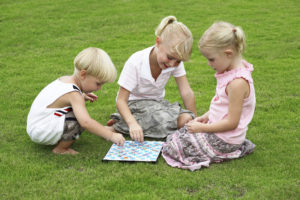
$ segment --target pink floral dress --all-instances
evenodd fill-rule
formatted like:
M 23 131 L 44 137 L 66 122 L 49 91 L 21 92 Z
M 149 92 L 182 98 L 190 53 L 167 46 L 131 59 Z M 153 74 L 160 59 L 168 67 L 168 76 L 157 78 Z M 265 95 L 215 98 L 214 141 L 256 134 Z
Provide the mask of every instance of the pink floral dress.
M 249 97 L 245 98 L 243 104 L 243 108 L 239 124 L 236 129 L 221 133 L 195 133 L 193 134 L 189 133 L 185 127 L 168 136 L 166 141 L 163 146 L 162 154 L 167 163 L 171 166 L 186 169 L 193 171 L 199 169 L 203 166 L 208 168 L 210 163 L 216 163 L 242 157 L 253 152 L 255 145 L 250 141 L 246 139 L 246 133 L 248 129 L 248 125 L 251 121 L 253 117 L 256 102 L 255 93 L 252 76 L 253 67 L 250 63 L 243 61 L 244 66 L 221 74 L 216 74 L 217 83 L 216 94 L 211 101 L 209 119 L 209 124 L 223 119 L 227 117 L 228 103 L 228 97 L 226 93 L 226 87 L 231 81 L 237 78 L 243 78 L 248 81 L 250 92 Z

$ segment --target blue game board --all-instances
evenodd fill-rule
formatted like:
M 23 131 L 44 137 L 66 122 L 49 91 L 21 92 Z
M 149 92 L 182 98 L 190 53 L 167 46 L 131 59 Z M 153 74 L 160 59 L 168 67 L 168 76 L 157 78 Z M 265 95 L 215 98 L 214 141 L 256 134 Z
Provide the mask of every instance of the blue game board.
M 111 147 L 106 155 L 103 159 L 103 161 L 132 161 L 151 162 L 156 162 L 161 150 L 163 142 L 157 141 L 145 141 L 141 143 L 134 141 L 125 141 L 124 146 L 118 146 L 114 144 Z

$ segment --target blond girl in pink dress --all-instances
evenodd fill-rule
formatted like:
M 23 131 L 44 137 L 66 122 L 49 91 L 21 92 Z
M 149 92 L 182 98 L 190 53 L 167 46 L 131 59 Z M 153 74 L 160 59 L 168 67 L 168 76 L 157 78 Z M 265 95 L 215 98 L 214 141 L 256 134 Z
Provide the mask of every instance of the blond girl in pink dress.
M 199 45 L 200 50 L 203 55 L 208 61 L 208 63 L 216 72 L 215 76 L 217 80 L 216 94 L 211 101 L 209 111 L 202 115 L 187 123 L 185 127 L 168 136 L 163 148 L 162 154 L 168 164 L 175 167 L 192 170 L 200 169 L 202 166 L 207 167 L 211 163 L 238 158 L 250 153 L 254 150 L 255 146 L 252 142 L 246 139 L 246 134 L 249 124 L 253 117 L 256 101 L 253 80 L 251 76 L 253 69 L 252 65 L 243 59 L 242 54 L 245 47 L 245 36 L 242 29 L 226 22 L 217 22 L 212 25 L 203 35 L 200 40 Z

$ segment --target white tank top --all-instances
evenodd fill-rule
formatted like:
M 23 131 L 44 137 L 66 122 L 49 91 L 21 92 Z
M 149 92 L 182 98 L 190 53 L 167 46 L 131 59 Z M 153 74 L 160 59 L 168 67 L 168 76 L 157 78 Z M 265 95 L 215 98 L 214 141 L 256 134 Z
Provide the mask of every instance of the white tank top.
M 60 97 L 70 92 L 76 91 L 82 93 L 79 88 L 75 85 L 70 83 L 65 83 L 57 79 L 45 87 L 38 95 L 35 99 L 31 107 L 27 120 L 27 132 L 32 140 L 33 141 L 40 144 L 52 145 L 57 143 L 61 138 L 64 128 L 65 114 L 71 111 L 72 107 L 56 108 L 46 108 L 51 104 Z

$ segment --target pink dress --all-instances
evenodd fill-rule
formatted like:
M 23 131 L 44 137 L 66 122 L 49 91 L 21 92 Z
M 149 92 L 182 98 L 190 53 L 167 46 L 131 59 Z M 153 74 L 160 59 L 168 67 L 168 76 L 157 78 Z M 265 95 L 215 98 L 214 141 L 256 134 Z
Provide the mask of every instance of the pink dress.
M 246 134 L 248 127 L 248 125 L 251 121 L 253 117 L 256 102 L 255 93 L 252 76 L 253 67 L 250 63 L 243 61 L 244 66 L 221 74 L 216 74 L 215 76 L 217 80 L 216 94 L 212 99 L 209 111 L 209 123 L 217 122 L 227 117 L 228 103 L 228 97 L 225 91 L 228 84 L 233 80 L 237 78 L 243 78 L 248 81 L 250 92 L 248 97 L 244 101 L 240 120 L 237 128 L 233 130 L 221 133 L 200 133 L 190 134 L 184 127 L 173 134 L 167 137 L 167 141 L 163 146 L 162 154 L 167 163 L 173 167 L 177 167 L 193 171 L 199 169 L 203 166 L 208 167 L 210 163 L 233 159 L 242 157 L 245 155 L 250 153 L 254 150 L 255 146 L 252 142 L 246 139 Z

